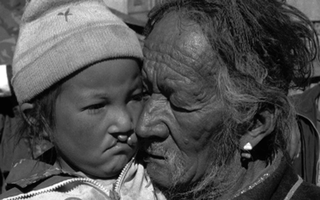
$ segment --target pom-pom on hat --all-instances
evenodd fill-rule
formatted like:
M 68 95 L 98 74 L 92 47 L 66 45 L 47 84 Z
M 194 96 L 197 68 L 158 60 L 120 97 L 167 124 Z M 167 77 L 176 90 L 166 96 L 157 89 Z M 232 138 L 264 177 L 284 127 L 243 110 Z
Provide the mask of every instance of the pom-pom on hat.
M 143 56 L 140 44 L 135 32 L 128 27 L 124 22 L 113 14 L 101 0 L 31 0 L 27 5 L 21 21 L 20 30 L 13 61 L 13 73 L 12 84 L 19 103 L 27 102 L 62 79 L 75 72 L 89 65 L 103 60 L 115 58 L 128 57 L 142 59 Z

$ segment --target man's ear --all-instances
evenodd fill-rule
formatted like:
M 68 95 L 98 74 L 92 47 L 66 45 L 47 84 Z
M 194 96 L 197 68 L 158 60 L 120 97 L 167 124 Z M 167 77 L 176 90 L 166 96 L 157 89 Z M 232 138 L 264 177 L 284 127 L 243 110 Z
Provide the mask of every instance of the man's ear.
M 251 129 L 246 132 L 240 139 L 240 147 L 242 150 L 244 146 L 248 143 L 250 143 L 252 147 L 255 147 L 261 140 L 267 136 L 272 133 L 275 127 L 275 114 L 273 111 L 269 110 L 265 110 L 256 115 L 256 119 Z

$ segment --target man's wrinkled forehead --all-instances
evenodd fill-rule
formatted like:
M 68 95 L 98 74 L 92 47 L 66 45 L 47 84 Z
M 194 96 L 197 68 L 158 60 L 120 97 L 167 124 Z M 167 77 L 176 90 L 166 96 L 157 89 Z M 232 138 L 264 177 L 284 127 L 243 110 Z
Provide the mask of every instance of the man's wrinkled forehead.
M 171 11 L 173 12 L 168 13 L 159 21 L 154 25 L 153 29 L 146 39 L 144 51 L 146 59 L 158 62 L 167 62 L 167 66 L 176 68 L 174 69 L 182 74 L 187 73 L 186 76 L 191 71 L 195 71 L 202 76 L 208 74 L 213 74 L 209 72 L 214 70 L 212 66 L 217 60 L 207 39 L 203 33 L 201 28 L 197 23 L 182 16 L 180 12 Z M 170 58 L 166 58 L 167 55 Z M 171 62 L 177 62 L 175 64 Z

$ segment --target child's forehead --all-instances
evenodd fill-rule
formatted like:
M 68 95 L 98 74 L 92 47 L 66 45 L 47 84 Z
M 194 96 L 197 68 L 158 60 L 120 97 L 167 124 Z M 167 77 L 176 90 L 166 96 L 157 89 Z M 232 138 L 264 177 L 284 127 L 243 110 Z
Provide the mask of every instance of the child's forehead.
M 120 89 L 122 92 L 134 90 L 136 88 L 141 87 L 141 82 L 140 67 L 137 61 L 133 59 L 115 59 L 111 60 L 108 60 L 97 63 L 94 64 L 69 77 L 62 85 L 62 89 L 66 92 L 78 93 L 82 93 L 86 96 L 95 97 L 101 97 L 110 94 L 119 92 Z

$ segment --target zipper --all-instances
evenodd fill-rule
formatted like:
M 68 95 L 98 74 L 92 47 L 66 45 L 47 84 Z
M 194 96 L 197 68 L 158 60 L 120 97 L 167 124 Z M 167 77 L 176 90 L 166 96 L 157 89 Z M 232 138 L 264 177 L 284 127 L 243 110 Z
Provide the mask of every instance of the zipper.
M 97 181 L 89 178 L 73 178 L 58 183 L 54 185 L 41 189 L 27 193 L 18 195 L 13 197 L 4 198 L 3 200 L 15 200 L 31 198 L 32 197 L 41 194 L 54 191 L 59 188 L 75 182 L 82 182 L 83 184 L 87 184 L 97 189 L 98 190 L 105 196 L 109 199 L 111 197 L 107 194 L 109 194 L 109 190 L 107 189 L 101 184 Z M 121 187 L 130 168 L 134 160 L 134 156 L 130 162 L 126 164 L 126 165 L 122 170 L 119 176 L 113 186 L 113 191 L 117 193 L 120 198 L 120 191 Z
M 129 170 L 134 160 L 135 156 L 131 159 L 131 161 L 126 164 L 126 165 L 122 170 L 114 185 L 113 190 L 119 194 L 120 196 L 120 190 L 122 185 Z
M 21 194 L 16 196 L 3 199 L 4 200 L 12 200 L 25 199 L 30 198 L 37 195 L 49 192 L 51 192 L 59 188 L 74 182 L 82 182 L 82 183 L 90 185 L 97 189 L 102 193 L 109 198 L 108 194 L 108 190 L 102 185 L 96 181 L 88 178 L 73 178 L 61 182 L 57 184 L 50 186 L 46 188 L 41 189 L 24 194 Z

